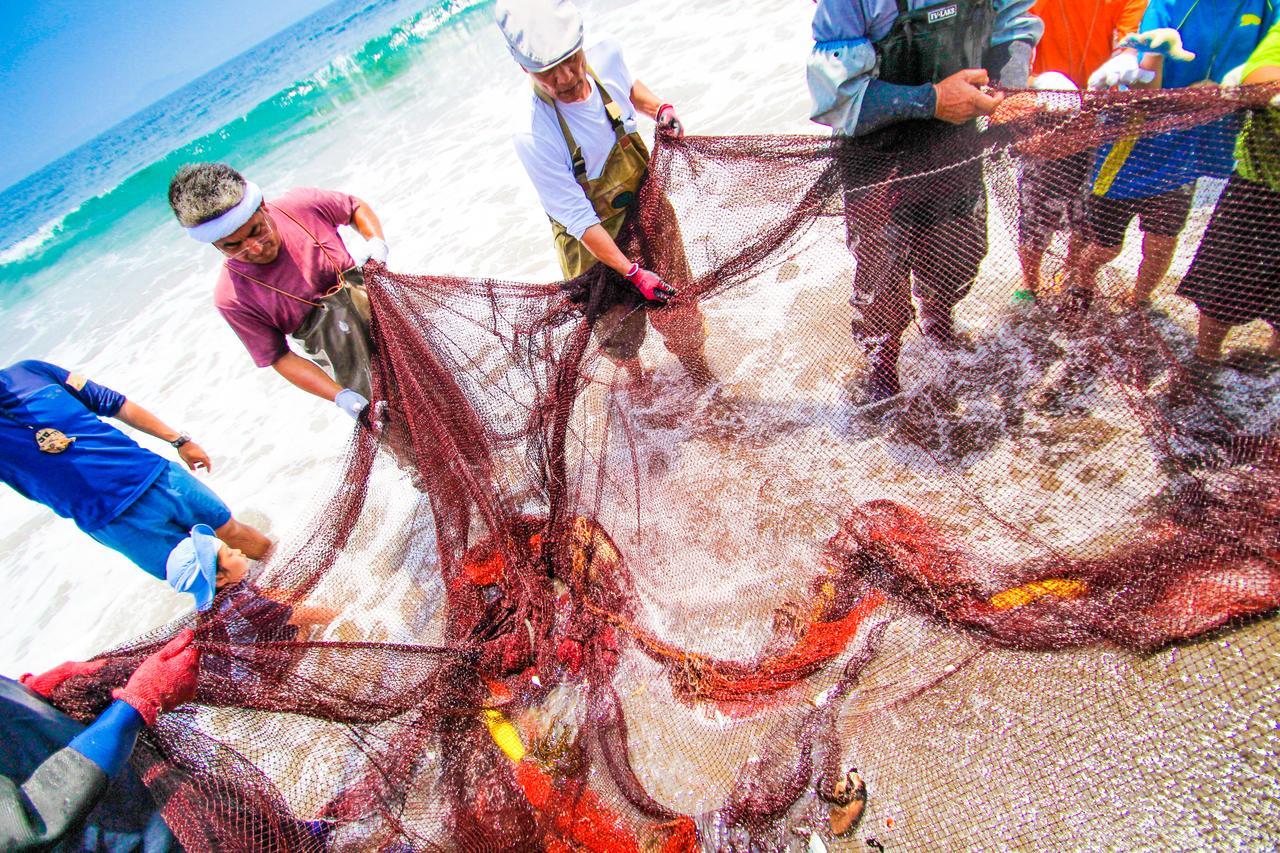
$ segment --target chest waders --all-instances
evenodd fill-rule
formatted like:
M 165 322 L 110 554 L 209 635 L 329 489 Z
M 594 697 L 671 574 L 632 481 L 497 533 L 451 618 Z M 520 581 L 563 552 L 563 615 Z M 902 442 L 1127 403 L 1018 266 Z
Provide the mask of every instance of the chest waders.
M 316 244 L 337 274 L 337 283 L 323 295 L 308 299 L 279 289 L 251 275 L 235 270 L 231 271 L 288 298 L 310 305 L 311 309 L 290 337 L 299 343 L 310 358 L 323 369 L 341 386 L 355 391 L 367 399 L 371 397 L 371 371 L 372 345 L 370 329 L 371 308 L 361 269 L 355 267 L 343 270 L 324 246 L 302 223 L 277 204 L 272 206 L 300 228 Z
M 601 174 L 597 178 L 589 179 L 584 157 L 555 101 L 535 87 L 536 96 L 555 110 L 560 129 L 570 155 L 574 177 L 611 238 L 616 239 L 625 223 L 627 210 L 636 197 L 647 171 L 650 153 L 639 132 L 626 132 L 619 106 L 589 66 L 588 71 L 602 99 L 606 116 L 615 134 L 615 142 L 608 154 Z M 604 293 L 600 314 L 591 319 L 602 350 L 614 362 L 624 362 L 636 358 L 646 334 L 646 312 L 643 298 L 629 291 L 622 293 Z M 599 262 L 586 246 L 552 218 L 551 223 L 554 243 L 562 272 L 566 280 L 580 276 Z M 617 286 L 606 282 L 605 287 L 616 291 Z
M 615 142 L 606 159 L 603 170 L 597 178 L 589 179 L 584 157 L 555 101 L 540 90 L 535 89 L 537 96 L 555 110 L 560 129 L 570 153 L 574 177 L 610 236 L 616 239 L 625 221 L 627 208 L 635 198 L 646 173 L 650 155 L 647 147 L 638 132 L 627 133 L 621 117 L 621 109 L 589 67 L 588 72 L 601 96 L 606 115 L 615 134 Z M 564 226 L 552 219 L 552 233 L 563 275 L 567 279 L 576 278 L 598 262 L 585 245 L 568 233 Z
M 984 60 L 994 26 L 995 14 L 992 0 L 949 0 L 914 10 L 908 9 L 908 0 L 897 0 L 898 16 L 888 34 L 874 44 L 880 62 L 878 78 L 887 83 L 912 86 L 938 82 L 963 69 L 985 67 Z
M 953 340 L 952 309 L 969 292 L 986 251 L 986 203 L 980 159 L 944 169 L 934 181 L 904 181 L 891 191 L 867 193 L 845 189 L 846 224 L 856 263 L 851 299 L 853 336 L 863 344 L 870 364 L 870 400 L 882 400 L 900 391 L 897 368 L 902 336 L 915 314 L 911 298 L 913 288 L 921 300 L 923 329 L 928 338 L 947 345 Z M 889 32 L 874 45 L 878 58 L 878 80 L 908 87 L 936 83 L 965 68 L 984 68 L 995 18 L 993 0 L 946 0 L 911 10 L 907 0 L 897 0 L 898 16 Z M 873 176 L 873 184 L 894 176 L 905 166 L 915 165 L 918 157 L 970 148 L 978 130 L 976 121 L 954 126 L 937 119 L 901 121 L 865 137 L 860 143 L 894 156 L 885 160 L 886 174 Z M 868 186 L 865 166 L 851 158 L 846 166 L 846 187 Z

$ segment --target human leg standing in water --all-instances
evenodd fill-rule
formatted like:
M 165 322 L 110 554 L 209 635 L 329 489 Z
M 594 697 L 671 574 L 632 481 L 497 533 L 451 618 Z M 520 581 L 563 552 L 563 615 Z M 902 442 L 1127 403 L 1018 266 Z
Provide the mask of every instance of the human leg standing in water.
M 983 91 L 988 82 L 1015 88 L 1026 87 L 1033 49 L 1044 29 L 1041 20 L 1030 14 L 1031 0 L 994 0 L 953 5 L 944 15 L 931 8 L 904 9 L 894 0 L 819 0 L 813 21 L 814 48 L 808 63 L 808 81 L 812 102 L 811 118 L 839 135 L 869 138 L 864 157 L 883 155 L 887 176 L 927 152 L 937 153 L 951 140 L 978 133 L 975 118 L 994 113 L 1004 96 Z M 948 347 L 954 343 L 952 310 L 971 286 L 986 249 L 985 196 L 981 168 L 975 161 L 946 169 L 953 193 L 916 191 L 905 185 L 891 193 L 874 192 L 875 200 L 862 199 L 863 189 L 876 183 L 857 180 L 861 164 L 845 163 L 846 215 L 858 268 L 855 274 L 852 329 L 870 360 L 869 397 L 874 402 L 899 392 L 897 363 L 902 335 L 913 314 L 909 284 L 912 274 L 922 305 L 922 325 L 928 337 Z M 866 204 L 873 204 L 870 222 L 861 219 Z
M 1261 93 L 1260 109 L 1250 114 L 1236 144 L 1237 166 L 1221 196 L 1191 266 L 1177 293 L 1195 303 L 1198 309 L 1197 341 L 1191 368 L 1196 378 L 1202 378 L 1221 360 L 1224 341 L 1231 328 L 1260 318 L 1272 327 L 1266 356 L 1280 360 L 1280 117 L 1269 90 Z M 1280 82 L 1280 22 L 1275 24 L 1241 70 L 1244 86 Z

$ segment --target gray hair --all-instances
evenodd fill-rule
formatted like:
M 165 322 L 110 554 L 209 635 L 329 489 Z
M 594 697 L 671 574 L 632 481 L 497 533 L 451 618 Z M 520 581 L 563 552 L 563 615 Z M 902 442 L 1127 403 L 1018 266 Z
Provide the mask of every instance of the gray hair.
M 199 163 L 185 165 L 179 169 L 170 182 L 168 193 L 169 205 L 182 227 L 189 228 L 214 219 L 237 205 L 243 198 L 247 184 L 242 175 L 231 167 L 221 163 Z

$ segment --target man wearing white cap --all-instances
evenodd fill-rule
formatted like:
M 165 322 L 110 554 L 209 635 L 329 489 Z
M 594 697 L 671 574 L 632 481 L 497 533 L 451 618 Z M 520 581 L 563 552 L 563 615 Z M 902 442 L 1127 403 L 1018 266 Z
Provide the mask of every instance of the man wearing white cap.
M 268 203 L 258 186 L 224 163 L 201 163 L 182 167 L 170 182 L 168 200 L 176 218 L 194 240 L 215 246 L 226 257 L 215 292 L 215 305 L 243 343 L 258 367 L 271 367 L 296 387 L 332 402 L 356 419 L 368 405 L 370 350 L 368 301 L 357 266 L 369 258 L 385 263 L 388 251 L 378 218 L 366 202 L 348 194 L 314 189 L 295 189 Z M 337 228 L 352 225 L 367 241 L 364 257 L 352 258 Z M 312 359 L 299 356 L 288 345 L 289 336 L 299 343 Z
M 528 118 L 522 117 L 513 142 L 551 221 L 554 240 L 565 279 L 576 279 L 600 262 L 618 275 L 605 278 L 604 291 L 592 298 L 592 318 L 602 351 L 637 383 L 646 381 L 638 353 L 646 332 L 646 315 L 696 384 L 707 384 L 714 378 L 705 358 L 705 320 L 694 301 L 679 299 L 667 305 L 676 292 L 670 282 L 685 285 L 692 280 L 673 212 L 668 204 L 642 236 L 643 242 L 660 246 L 671 259 L 664 269 L 649 271 L 627 256 L 615 243 L 645 177 L 650 154 L 636 127 L 638 112 L 656 120 L 659 131 L 681 138 L 684 131 L 673 106 L 661 102 L 643 83 L 631 76 L 616 40 L 601 36 L 584 45 L 582 14 L 567 0 L 499 0 L 495 9 L 496 20 L 518 65 L 529 74 L 533 87 Z

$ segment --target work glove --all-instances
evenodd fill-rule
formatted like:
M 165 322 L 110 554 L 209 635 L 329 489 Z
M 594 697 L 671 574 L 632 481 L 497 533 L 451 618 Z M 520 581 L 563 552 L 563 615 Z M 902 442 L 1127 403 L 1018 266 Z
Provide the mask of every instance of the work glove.
M 1219 85 L 1225 87 L 1240 87 L 1243 83 L 1245 65 L 1241 64 L 1227 72 L 1222 79 Z
M 1155 76 L 1154 72 L 1140 67 L 1138 55 L 1126 51 L 1110 58 L 1091 74 L 1087 82 L 1088 89 L 1107 89 L 1119 86 L 1129 86 L 1134 84 L 1151 82 Z
M 677 293 L 674 289 L 661 280 L 659 276 L 652 272 L 642 268 L 634 262 L 629 271 L 625 274 L 625 278 L 648 300 L 664 305 L 670 297 Z
M 1168 60 L 1185 62 L 1194 60 L 1197 54 L 1183 49 L 1182 38 L 1178 30 L 1171 28 L 1159 28 L 1147 31 L 1129 34 L 1120 43 L 1121 47 L 1137 50 L 1141 54 L 1146 53 L 1159 54 Z
M 1039 110 L 1046 113 L 1069 114 L 1080 111 L 1080 95 L 1071 93 L 1078 92 L 1078 88 L 1070 78 L 1058 72 L 1050 71 L 1035 76 L 1031 87 L 1037 91 L 1036 105 Z
M 381 238 L 376 236 L 367 239 L 368 259 L 376 261 L 385 264 L 389 253 L 389 248 L 386 242 Z
M 72 677 L 92 675 L 100 670 L 108 662 L 104 659 L 97 659 L 86 662 L 67 661 L 40 675 L 25 674 L 19 679 L 21 684 L 36 693 L 46 698 L 51 697 L 53 693 L 63 682 Z
M 368 400 L 356 391 L 344 388 L 335 396 L 334 403 L 356 421 L 369 404 Z
M 670 104 L 662 104 L 656 114 L 656 119 L 658 130 L 677 139 L 684 138 L 684 128 L 676 113 L 675 108 Z
M 160 713 L 167 712 L 193 699 L 196 693 L 198 674 L 199 651 L 191 645 L 195 634 L 189 629 L 184 629 L 157 652 L 146 658 L 129 679 L 124 687 L 113 691 L 112 696 L 127 703 L 137 710 L 147 725 L 154 725 Z

